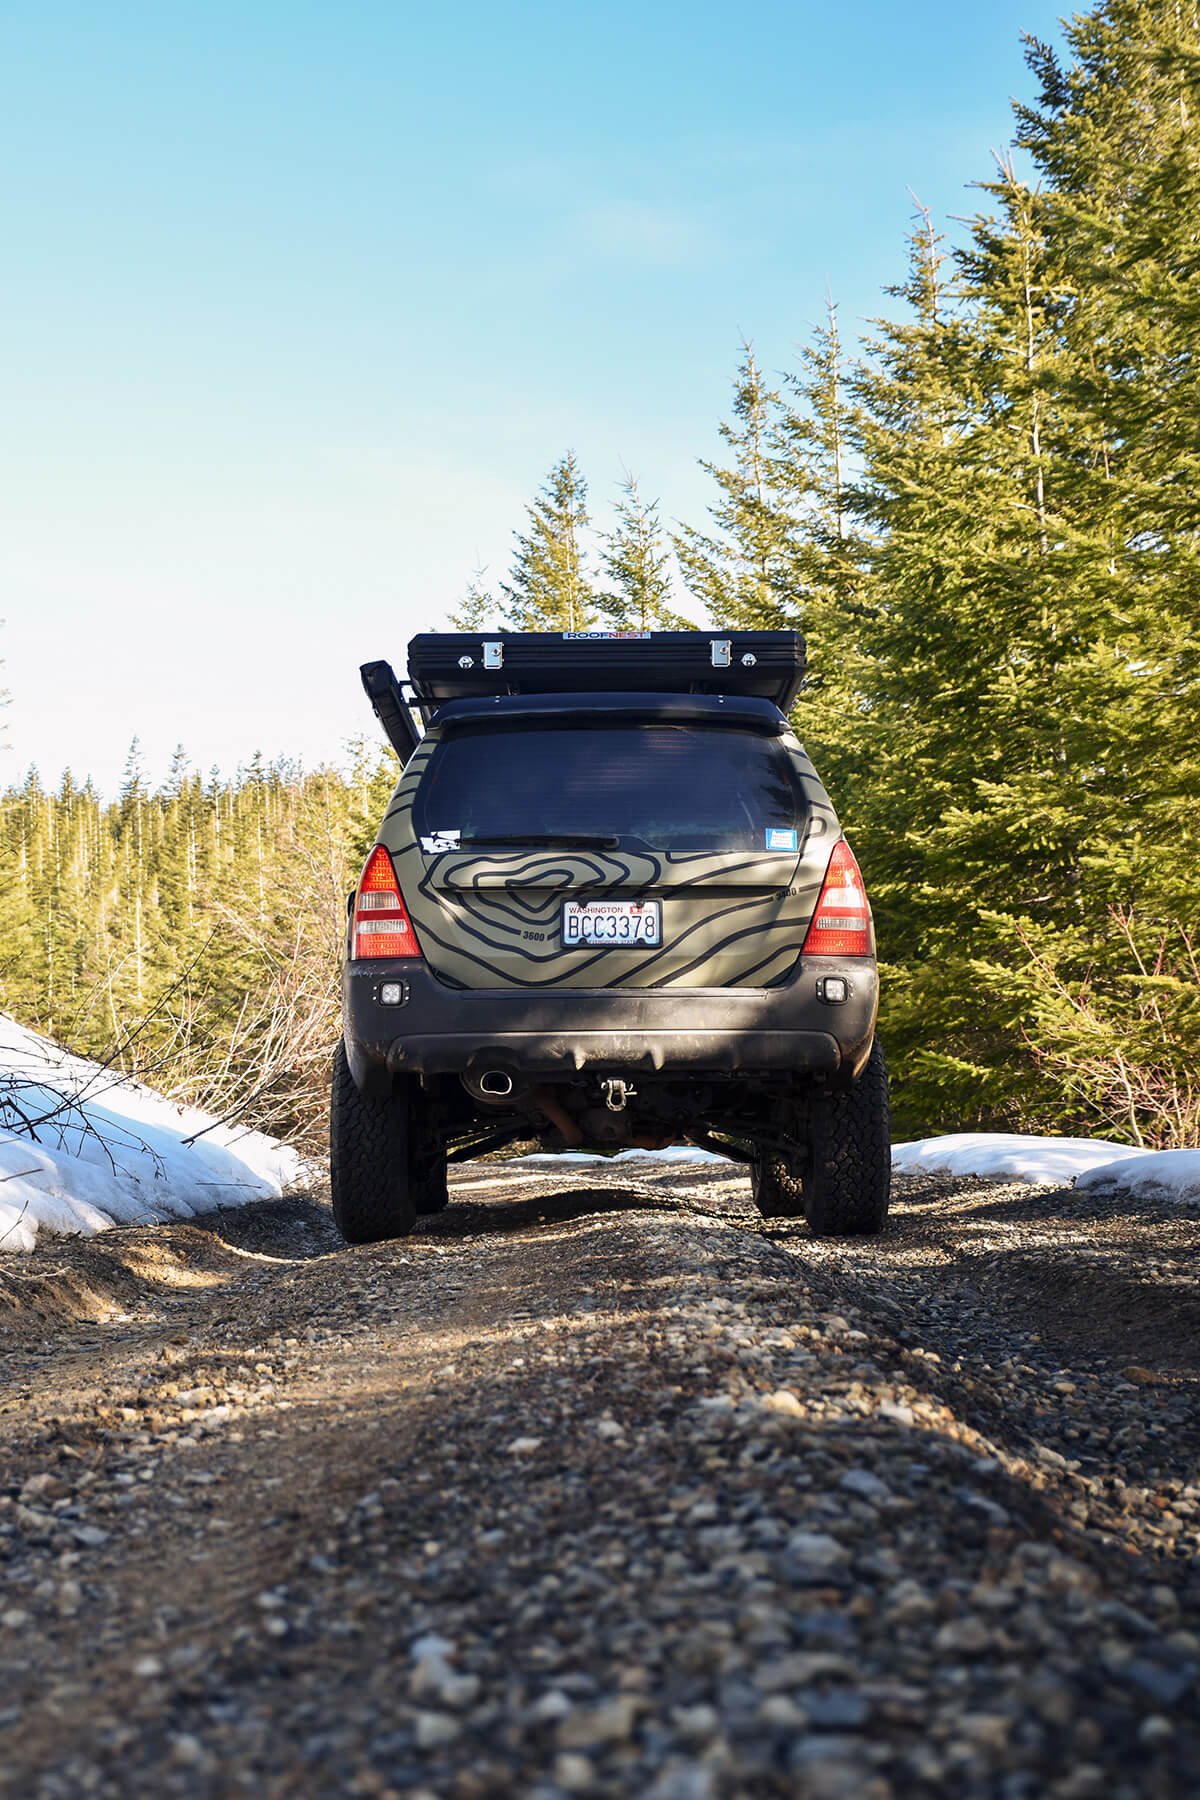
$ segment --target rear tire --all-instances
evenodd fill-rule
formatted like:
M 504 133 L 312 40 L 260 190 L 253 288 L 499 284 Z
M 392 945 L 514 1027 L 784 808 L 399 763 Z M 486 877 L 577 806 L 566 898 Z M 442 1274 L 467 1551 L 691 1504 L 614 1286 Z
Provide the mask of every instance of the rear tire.
M 848 1090 L 826 1096 L 814 1107 L 810 1130 L 811 1160 L 804 1185 L 804 1213 L 811 1230 L 819 1236 L 877 1235 L 884 1227 L 890 1198 L 890 1120 L 886 1063 L 881 1042 L 876 1037 L 866 1067 Z
M 756 1154 L 751 1167 L 751 1187 L 754 1202 L 763 1218 L 797 1218 L 804 1215 L 804 1199 L 802 1179 L 781 1156 Z
M 434 1215 L 444 1210 L 449 1203 L 445 1145 L 431 1135 L 425 1137 L 423 1149 L 417 1159 L 419 1166 L 417 1177 L 413 1184 L 414 1203 L 418 1216 Z
M 348 1243 L 361 1244 L 406 1236 L 412 1231 L 419 1210 L 438 1210 L 421 1204 L 427 1198 L 437 1199 L 437 1170 L 440 1164 L 442 1192 L 445 1188 L 445 1149 L 435 1154 L 429 1136 L 421 1131 L 418 1088 L 402 1078 L 394 1095 L 382 1099 L 360 1093 L 349 1068 L 344 1042 L 339 1042 L 334 1059 L 330 1121 L 331 1206 L 335 1223 Z

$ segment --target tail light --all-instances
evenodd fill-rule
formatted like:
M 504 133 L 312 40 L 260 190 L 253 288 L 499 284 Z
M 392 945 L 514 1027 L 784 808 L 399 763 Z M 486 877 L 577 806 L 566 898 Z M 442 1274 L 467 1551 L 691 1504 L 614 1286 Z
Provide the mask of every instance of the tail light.
M 855 858 L 844 838 L 834 846 L 818 902 L 805 939 L 802 954 L 849 956 L 868 956 L 872 954 L 871 918 L 864 883 Z
M 418 958 L 421 954 L 388 851 L 381 845 L 376 845 L 369 856 L 357 889 L 353 914 L 351 955 L 354 960 L 378 958 Z

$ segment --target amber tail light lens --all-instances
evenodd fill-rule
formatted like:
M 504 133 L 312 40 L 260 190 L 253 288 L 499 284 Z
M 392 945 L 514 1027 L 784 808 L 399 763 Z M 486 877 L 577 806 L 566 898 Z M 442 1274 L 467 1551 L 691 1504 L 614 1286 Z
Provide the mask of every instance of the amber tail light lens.
M 802 955 L 867 956 L 873 954 L 871 920 L 863 879 L 852 851 L 844 839 L 834 846 L 817 906 L 808 929 Z
M 351 939 L 353 960 L 388 958 L 420 958 L 421 952 L 399 886 L 389 853 L 382 845 L 376 845 L 368 858 L 356 892 Z

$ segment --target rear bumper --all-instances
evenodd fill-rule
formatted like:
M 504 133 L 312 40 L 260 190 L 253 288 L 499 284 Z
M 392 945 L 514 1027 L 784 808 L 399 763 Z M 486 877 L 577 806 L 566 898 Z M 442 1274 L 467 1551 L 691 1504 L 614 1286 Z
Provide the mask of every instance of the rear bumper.
M 581 1073 L 763 1073 L 799 1071 L 852 1079 L 866 1062 L 874 1031 L 878 992 L 874 961 L 812 957 L 788 985 L 769 989 L 452 989 L 442 984 L 423 964 L 404 961 L 344 964 L 342 977 L 344 1028 L 349 1063 L 359 1089 L 379 1091 L 397 1073 L 463 1073 L 498 1068 L 543 1080 L 566 1079 Z M 848 982 L 848 998 L 832 1005 L 820 998 L 819 982 L 836 975 Z M 380 991 L 388 983 L 401 985 L 403 1003 L 383 1005 Z

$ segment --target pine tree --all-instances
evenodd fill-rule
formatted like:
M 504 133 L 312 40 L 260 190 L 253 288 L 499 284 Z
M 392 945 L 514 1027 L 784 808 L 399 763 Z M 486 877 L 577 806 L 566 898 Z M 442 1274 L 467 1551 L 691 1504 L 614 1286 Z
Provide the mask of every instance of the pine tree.
M 36 770 L 31 769 L 25 784 L 8 790 L 3 799 L 3 854 L 0 858 L 0 1005 L 32 1021 L 36 1020 L 39 996 L 44 985 L 44 940 L 39 930 L 38 898 L 35 889 L 35 859 L 33 839 L 42 798 Z
M 646 501 L 640 493 L 637 478 L 626 469 L 615 511 L 615 527 L 602 538 L 602 567 L 611 585 L 599 598 L 606 619 L 618 630 L 691 630 L 693 623 L 671 608 L 670 553 L 659 518 L 657 501 Z
M 870 701 L 862 638 L 875 606 L 870 566 L 871 545 L 858 514 L 850 474 L 857 417 L 852 378 L 841 340 L 835 302 L 828 294 L 825 324 L 814 329 L 801 352 L 799 369 L 786 374 L 771 430 L 772 462 L 777 489 L 788 496 L 793 583 L 801 599 L 794 623 L 804 630 L 808 647 L 808 670 L 796 720 L 836 790 L 852 801 L 869 775 Z
M 496 629 L 499 610 L 495 597 L 482 585 L 486 570 L 481 568 L 474 573 L 459 608 L 448 615 L 450 625 L 458 632 L 470 634 Z
M 1018 109 L 1019 140 L 1048 178 L 1047 230 L 1059 258 L 1073 273 L 1071 305 L 1064 310 L 1063 333 L 1072 353 L 1086 458 L 1079 459 L 1079 502 L 1093 586 L 1104 593 L 1113 624 L 1108 633 L 1125 680 L 1117 754 L 1125 783 L 1125 807 L 1156 866 L 1157 892 L 1167 912 L 1181 914 L 1195 898 L 1196 819 L 1200 814 L 1200 756 L 1190 717 L 1200 664 L 1200 382 L 1194 343 L 1200 326 L 1200 14 L 1193 0 L 1112 0 L 1068 27 L 1069 65 L 1031 39 L 1027 54 L 1043 85 L 1037 106 Z M 1170 843 L 1174 854 L 1164 859 L 1152 846 Z
M 595 599 L 586 573 L 582 534 L 590 519 L 586 510 L 587 489 L 573 452 L 568 451 L 551 471 L 537 499 L 528 508 L 529 532 L 519 536 L 509 582 L 500 587 L 506 603 L 506 621 L 513 629 L 531 631 L 542 630 L 575 631 L 589 629 L 595 622 Z
M 1039 892 L 1048 876 L 1047 861 L 1063 852 L 1024 832 L 1030 789 L 1055 704 L 1055 662 L 1046 649 L 1069 610 L 1051 569 L 1042 385 L 1053 356 L 1053 332 L 1045 314 L 1048 291 L 1028 194 L 1004 177 L 1001 218 L 976 221 L 973 245 L 949 283 L 942 247 L 925 215 L 913 236 L 910 277 L 897 295 L 912 309 L 909 321 L 880 325 L 871 368 L 861 375 L 859 508 L 876 533 L 875 581 L 879 604 L 864 634 L 869 659 L 871 768 L 860 843 L 876 907 L 887 980 L 885 1024 L 900 1072 L 896 1096 L 903 1129 L 922 1129 L 1003 1109 L 1014 1085 L 1013 1048 L 1019 1041 L 1019 1001 L 981 998 L 979 963 L 998 959 L 997 934 L 986 914 L 1018 892 Z
M 178 744 L 172 756 L 166 783 L 166 794 L 178 798 L 186 792 L 190 779 L 190 764 L 186 749 L 182 744 Z
M 710 510 L 716 534 L 685 525 L 674 542 L 686 587 L 702 602 L 715 624 L 747 629 L 791 628 L 799 622 L 803 598 L 797 579 L 795 499 L 786 465 L 776 456 L 775 425 L 780 395 L 769 387 L 749 344 L 743 342 L 743 355 L 734 380 L 733 423 L 722 423 L 719 435 L 732 453 L 730 467 L 703 460 L 700 465 L 715 480 L 719 491 L 717 502 Z
M 1178 373 L 1189 368 L 1169 271 L 1189 256 L 1199 221 L 1175 183 L 1167 206 L 1161 172 L 1191 131 L 1175 37 L 1178 8 L 1114 0 L 1067 30 L 1075 60 L 1065 70 L 1038 44 L 1028 53 L 1044 84 L 1041 108 L 1020 114 L 1021 135 L 1046 178 L 1028 187 L 1003 158 L 946 294 L 917 259 L 908 291 L 915 323 L 883 327 L 873 374 L 863 380 L 862 505 L 877 534 L 878 610 L 867 636 L 875 668 L 871 719 L 879 754 L 868 806 L 881 942 L 901 946 L 884 1018 L 902 1071 L 897 1093 L 906 1130 L 979 1119 L 1072 1117 L 1037 1031 L 1050 1016 L 1044 981 L 1128 981 L 1128 946 L 1113 921 L 1136 915 L 1151 935 L 1193 923 L 1197 759 L 1184 696 L 1195 690 L 1195 630 L 1182 624 L 1197 600 L 1195 510 L 1185 474 L 1195 415 Z M 1171 245 L 1161 273 L 1152 264 L 1159 244 Z

